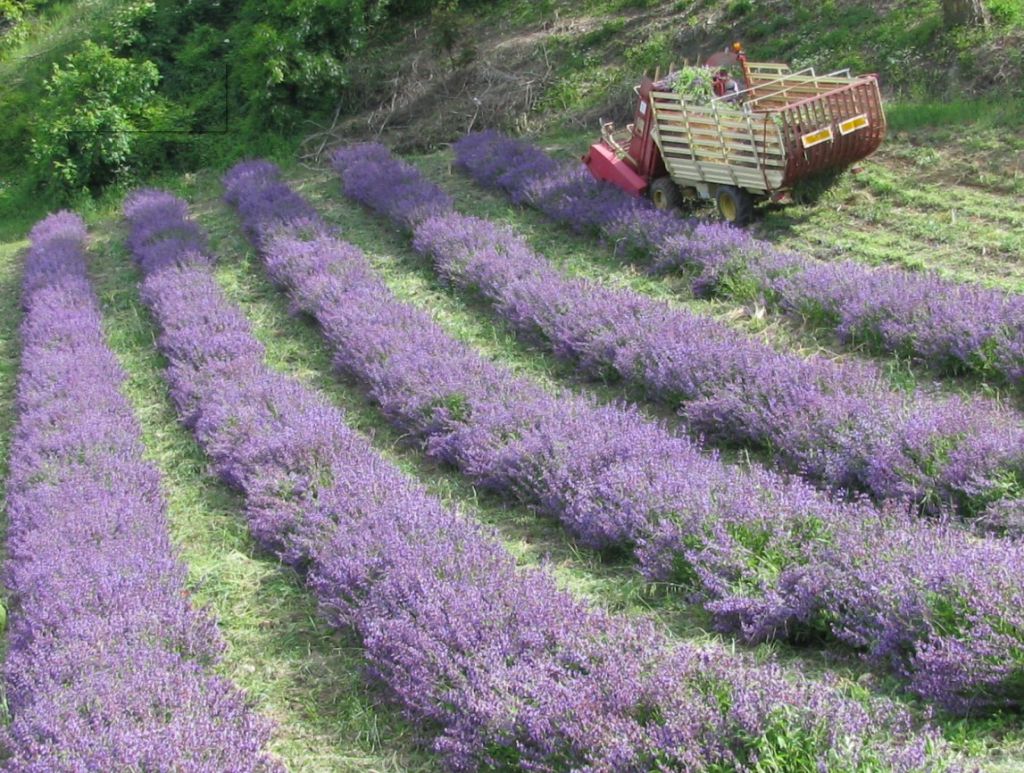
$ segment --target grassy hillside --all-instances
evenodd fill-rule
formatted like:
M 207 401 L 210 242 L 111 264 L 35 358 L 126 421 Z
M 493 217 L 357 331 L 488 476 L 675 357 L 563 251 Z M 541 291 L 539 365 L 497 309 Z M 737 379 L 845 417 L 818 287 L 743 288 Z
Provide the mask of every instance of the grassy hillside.
M 642 71 L 698 61 L 740 39 L 753 60 L 788 61 L 797 67 L 879 73 L 887 98 L 920 102 L 972 100 L 990 95 L 1023 97 L 1020 43 L 1024 38 L 1024 17 L 1009 2 L 986 30 L 945 29 L 939 0 L 910 0 L 882 4 L 831 0 L 825 3 L 734 0 L 730 2 L 625 0 L 587 0 L 580 2 L 541 1 L 492 3 L 475 14 L 456 16 L 449 49 L 439 52 L 431 20 L 414 21 L 397 46 L 389 37 L 363 52 L 353 87 L 367 108 L 346 119 L 344 112 L 334 120 L 337 136 L 385 136 L 395 147 L 414 150 L 445 142 L 467 130 L 491 127 L 548 134 L 598 126 L 598 119 L 631 119 L 632 88 Z M 324 137 L 315 133 L 303 147 L 315 152 Z
M 314 154 L 330 137 L 385 136 L 394 146 L 416 150 L 447 142 L 469 129 L 490 127 L 546 133 L 596 127 L 597 119 L 629 116 L 632 87 L 641 71 L 701 60 L 736 39 L 744 42 L 753 59 L 782 59 L 796 66 L 878 72 L 888 97 L 919 102 L 1024 97 L 1022 53 L 1024 14 L 1014 0 L 989 0 L 991 24 L 984 28 L 944 27 L 940 0 L 906 0 L 879 4 L 837 0 L 821 3 L 618 0 L 544 1 L 417 0 L 391 4 L 360 0 L 182 5 L 164 0 L 55 0 L 30 5 L 24 20 L 6 32 L 0 56 L 0 219 L 43 195 L 51 201 L 146 177 L 156 168 L 180 170 L 222 166 L 244 154 L 289 154 L 296 142 Z M 153 86 L 113 86 L 149 66 L 159 75 Z M 54 79 L 55 67 L 83 74 L 72 84 Z M 79 59 L 87 40 L 108 56 Z M 108 133 L 103 146 L 89 129 Z M 91 69 L 99 83 L 88 83 Z

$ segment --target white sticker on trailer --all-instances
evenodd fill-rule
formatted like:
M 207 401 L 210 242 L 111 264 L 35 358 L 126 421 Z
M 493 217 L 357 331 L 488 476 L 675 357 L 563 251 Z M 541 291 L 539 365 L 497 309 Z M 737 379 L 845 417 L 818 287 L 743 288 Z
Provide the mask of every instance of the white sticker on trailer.
M 834 137 L 831 127 L 826 127 L 821 129 L 802 135 L 801 140 L 804 148 L 809 148 L 822 143 L 832 141 Z
M 869 125 L 869 120 L 867 114 L 862 114 L 846 120 L 840 123 L 838 127 L 841 135 L 845 136 Z
M 641 115 L 646 114 L 647 110 L 647 105 L 646 101 L 641 101 L 639 107 L 639 111 Z

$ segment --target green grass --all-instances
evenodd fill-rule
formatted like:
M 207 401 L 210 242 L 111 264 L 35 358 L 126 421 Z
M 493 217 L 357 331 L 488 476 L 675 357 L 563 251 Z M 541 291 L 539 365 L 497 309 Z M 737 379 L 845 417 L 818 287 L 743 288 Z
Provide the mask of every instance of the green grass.
M 21 319 L 20 305 L 21 257 L 28 241 L 0 242 L 0 502 L 5 501 L 12 427 L 14 419 L 14 398 L 20 358 L 20 346 L 18 329 Z M 6 657 L 7 639 L 5 634 L 7 599 L 6 587 L 0 586 L 0 606 L 3 610 L 4 623 L 0 625 L 0 663 Z M 6 560 L 6 535 L 8 522 L 5 508 L 0 513 L 0 563 Z M 7 709 L 5 697 L 0 688 L 0 725 L 6 721 Z
M 440 500 L 499 530 L 504 545 L 522 566 L 548 565 L 563 586 L 611 610 L 628 614 L 655 612 L 664 629 L 682 635 L 704 637 L 707 619 L 700 611 L 678 603 L 666 603 L 663 591 L 642 581 L 629 560 L 601 556 L 572 546 L 556 523 L 477 488 L 453 470 L 430 461 L 384 420 L 359 386 L 339 379 L 332 371 L 330 352 L 311 319 L 289 315 L 286 296 L 268 282 L 258 259 L 237 228 L 234 216 L 218 203 L 200 201 L 193 209 L 211 235 L 211 246 L 221 258 L 215 273 L 228 298 L 242 308 L 253 326 L 254 334 L 266 347 L 268 364 L 320 392 L 345 412 L 346 424 L 367 436 L 382 456 L 422 483 Z M 451 302 L 439 303 L 445 296 L 424 277 L 408 270 L 408 265 L 393 263 L 390 254 L 374 253 L 374 263 L 393 290 L 404 300 L 428 305 L 436 319 L 457 329 L 461 338 L 471 342 L 493 358 L 510 356 L 518 372 L 551 386 L 548 363 L 521 351 L 513 336 L 478 321 Z M 314 185 L 305 185 L 301 192 L 315 200 Z M 376 230 L 376 224 L 370 219 L 367 230 Z
M 159 374 L 163 362 L 153 347 L 153 327 L 136 294 L 137 276 L 121 246 L 122 233 L 109 210 L 90 215 L 96 237 L 92 271 L 103 305 L 111 343 L 130 375 L 126 391 L 139 412 L 150 457 L 164 470 L 172 532 L 190 569 L 190 584 L 198 601 L 211 605 L 231 646 L 222 671 L 255 697 L 261 709 L 281 723 L 273 748 L 294 770 L 432 770 L 436 761 L 415 749 L 409 729 L 360 678 L 361 653 L 356 643 L 322 625 L 297 577 L 256 551 L 241 524 L 239 499 L 213 480 L 201 452 L 174 420 Z M 383 421 L 361 390 L 332 376 L 329 354 L 313 323 L 289 316 L 283 295 L 269 285 L 251 249 L 244 243 L 232 214 L 216 199 L 220 189 L 210 173 L 176 179 L 178 191 L 196 201 L 195 211 L 211 233 L 214 250 L 223 257 L 216 276 L 230 298 L 241 304 L 266 347 L 270 364 L 324 393 L 346 411 L 348 423 L 371 438 L 378 450 L 448 503 L 495 527 L 522 566 L 548 565 L 565 588 L 617 613 L 650 615 L 673 637 L 731 651 L 736 646 L 729 638 L 708 634 L 706 617 L 661 588 L 646 586 L 625 559 L 609 559 L 575 548 L 556 524 L 476 489 L 457 474 L 427 461 Z M 333 174 L 289 172 L 332 221 L 345 227 L 345 237 L 361 245 L 398 297 L 427 307 L 448 331 L 516 370 L 549 386 L 572 384 L 572 373 L 551 359 L 523 346 L 484 313 L 481 306 L 440 287 L 427 266 L 408 247 L 407 239 L 371 215 L 341 200 Z M 905 701 L 891 680 L 873 675 L 846 651 L 816 652 L 777 644 L 752 649 L 757 658 L 776 657 L 813 675 L 833 674 L 852 689 L 864 688 Z M 1024 761 L 1023 734 L 1012 718 L 942 724 L 959 749 L 991 761 L 991 770 L 1011 770 Z M 565 261 L 581 274 L 601 277 L 617 265 L 609 255 L 538 220 L 529 227 L 565 247 Z M 673 290 L 628 266 L 618 266 L 614 281 L 670 296 Z M 1 268 L 16 282 L 17 244 L 0 247 Z M 496 197 L 479 197 L 467 183 L 462 195 L 485 202 L 480 208 L 498 213 L 503 205 Z M 0 363 L 17 347 L 0 335 Z M 433 174 L 446 175 L 446 157 L 433 157 Z M 16 318 L 16 292 L 4 295 L 11 305 L 8 321 Z M 523 214 L 506 207 L 505 220 L 514 223 Z M 599 386 L 597 393 L 610 398 L 615 392 Z
M 926 180 L 916 179 L 904 161 L 892 158 L 915 146 L 906 141 L 870 163 L 861 176 L 847 175 L 815 205 L 775 207 L 760 210 L 754 234 L 787 248 L 826 260 L 850 259 L 872 265 L 891 265 L 913 270 L 930 269 L 953 281 L 970 282 L 1012 292 L 1024 291 L 1024 265 L 1018 259 L 1024 243 L 1019 232 L 1020 212 L 1003 205 L 1005 196 L 984 186 L 952 185 L 940 174 Z M 723 298 L 707 300 L 693 299 L 686 271 L 649 276 L 642 265 L 619 259 L 593 238 L 576 236 L 532 209 L 511 206 L 504 195 L 482 189 L 452 169 L 451 153 L 446 151 L 411 158 L 427 176 L 454 196 L 458 210 L 512 226 L 564 272 L 641 292 L 697 314 L 712 316 L 779 350 L 806 356 L 817 355 L 832 359 L 857 358 L 875 363 L 897 389 L 921 388 L 950 394 L 981 395 L 1010 404 L 1018 404 L 1020 396 L 973 376 L 941 378 L 924 365 L 873 352 L 863 346 L 842 346 L 830 330 L 767 311 L 762 306 Z M 591 138 L 574 130 L 534 140 L 549 153 L 561 158 L 574 158 Z M 710 218 L 714 213 L 705 207 L 695 213 Z M 935 153 L 957 153 L 948 144 Z M 1007 139 L 998 146 L 1004 149 L 1017 140 Z M 944 209 L 953 193 L 954 210 Z
M 249 692 L 261 710 L 280 723 L 272 747 L 293 771 L 433 771 L 438 761 L 417 747 L 411 729 L 361 676 L 362 652 L 356 641 L 323 625 L 299 577 L 256 549 L 243 524 L 240 499 L 213 479 L 201 450 L 175 421 L 160 375 L 163 362 L 153 347 L 154 328 L 134 289 L 139 276 L 129 265 L 114 212 L 117 190 L 97 202 L 78 201 L 97 234 L 93 270 L 111 344 L 130 375 L 125 390 L 138 412 L 149 456 L 163 472 L 171 532 L 189 569 L 190 590 L 217 616 L 230 647 L 220 671 Z M 757 226 L 765 238 L 828 260 L 846 256 L 872 264 L 934 269 L 953 279 L 1024 292 L 1019 197 L 1024 191 L 1020 102 L 991 99 L 889 103 L 890 137 L 862 176 L 850 179 L 816 205 L 773 211 Z M 730 650 L 731 639 L 707 633 L 707 618 L 666 589 L 645 585 L 627 559 L 608 558 L 575 547 L 557 524 L 475 488 L 457 473 L 429 462 L 387 425 L 359 388 L 333 377 L 327 349 L 310 321 L 289 317 L 284 297 L 270 286 L 230 213 L 216 200 L 220 188 L 210 171 L 156 179 L 193 199 L 223 259 L 216 276 L 231 299 L 243 305 L 275 368 L 295 376 L 345 409 L 349 424 L 370 437 L 378 450 L 448 504 L 495 528 L 522 566 L 547 565 L 565 588 L 601 606 L 626 615 L 650 614 L 671 637 Z M 575 157 L 597 136 L 595 120 L 584 133 L 573 128 L 573 116 L 625 97 L 638 68 L 682 60 L 688 52 L 656 25 L 665 22 L 686 41 L 706 3 L 653 4 L 644 0 L 590 0 L 584 3 L 520 1 L 474 8 L 483 24 L 568 24 L 548 44 L 556 71 L 540 107 L 553 131 L 544 137 L 545 146 Z M 479 302 L 444 289 L 403 237 L 364 211 L 341 201 L 333 174 L 289 171 L 310 198 L 362 248 L 398 297 L 426 308 L 449 332 L 499 362 L 549 388 L 585 389 L 605 401 L 633 395 L 609 385 L 581 383 L 571 367 L 518 342 Z M 454 194 L 461 210 L 514 225 L 563 270 L 642 292 L 721 319 L 784 349 L 835 356 L 834 343 L 820 332 L 793 326 L 736 303 L 693 301 L 685 276 L 651 277 L 600 248 L 449 174 L 450 155 L 441 153 L 415 160 Z M 735 0 L 727 8 L 728 24 L 743 29 L 753 58 L 794 57 L 797 64 L 872 69 L 885 57 L 888 80 L 908 85 L 921 75 L 907 54 L 934 33 L 936 0 L 914 0 L 905 12 L 854 19 L 859 10 L 841 7 L 847 21 L 819 37 L 804 35 L 817 13 L 799 4 L 771 14 L 754 13 L 758 4 Z M 20 257 L 26 231 L 47 210 L 13 154 L 0 178 L 0 477 L 6 469 L 18 351 Z M 0 105 L 6 121 L 0 139 L 16 136 L 51 64 L 72 49 L 92 21 L 78 17 L 80 7 L 98 14 L 110 0 L 59 4 L 9 56 L 0 61 Z M 940 722 L 944 735 L 995 771 L 1024 770 L 1024 733 L 1016 716 Z M 904 700 L 892 681 L 870 673 L 846 651 L 818 652 L 767 644 L 754 653 Z M 892 358 L 873 358 L 904 388 L 930 381 L 929 373 Z M 242 150 L 230 139 L 192 152 L 217 169 Z M 262 149 L 284 158 L 282 139 L 268 135 Z M 986 386 L 966 380 L 949 388 L 977 392 Z M 835 11 L 827 2 L 817 12 Z
M 1001 388 L 970 377 L 935 382 L 930 371 L 918 364 L 888 356 L 880 356 L 860 347 L 840 347 L 831 331 L 796 322 L 784 316 L 767 313 L 764 307 L 732 301 L 727 298 L 705 300 L 692 298 L 688 276 L 684 272 L 654 275 L 647 274 L 642 265 L 615 257 L 610 250 L 593 239 L 575 235 L 531 209 L 513 207 L 503 195 L 481 189 L 463 175 L 451 172 L 450 156 L 444 152 L 413 159 L 424 173 L 454 196 L 458 211 L 494 220 L 513 227 L 539 252 L 566 273 L 641 292 L 692 313 L 713 317 L 778 350 L 805 357 L 819 356 L 834 360 L 857 358 L 873 362 L 887 375 L 894 388 L 906 390 L 916 387 L 958 394 L 983 394 L 997 400 L 1012 400 Z M 851 229 L 831 238 L 836 229 L 816 233 L 809 224 L 807 229 L 820 237 L 820 241 L 801 243 L 804 252 L 811 252 L 810 245 L 817 244 L 819 257 L 834 258 L 844 239 L 850 240 L 849 252 L 866 262 L 891 263 L 889 251 L 877 256 L 863 247 L 861 230 Z M 562 153 L 580 141 L 574 134 L 541 144 L 550 152 Z M 872 251 L 878 248 L 877 236 L 867 244 Z M 636 391 L 622 395 L 632 399 L 643 399 Z M 783 208 L 776 217 L 794 217 Z M 828 215 L 827 206 L 819 205 L 816 210 Z M 796 248 L 794 237 L 786 245 Z M 765 460 L 762 455 L 753 455 L 755 459 Z
M 27 139 L 34 108 L 44 94 L 44 82 L 51 74 L 53 65 L 75 50 L 84 39 L 97 32 L 102 20 L 119 4 L 112 0 L 78 0 L 78 2 L 59 2 L 26 20 L 24 38 L 6 50 L 0 58 L 0 145 L 6 150 L 0 158 L 0 174 L 9 181 L 18 179 L 24 172 L 23 156 L 28 150 Z
M 886 117 L 889 130 L 896 132 L 948 126 L 969 126 L 976 125 L 1006 129 L 1018 128 L 1024 124 L 1024 102 L 1018 98 L 973 100 L 960 98 L 946 101 L 931 100 L 921 101 L 899 101 L 886 104 Z
M 767 209 L 755 228 L 757 234 L 782 246 L 826 260 L 851 259 L 873 265 L 892 265 L 914 270 L 930 269 L 953 281 L 975 283 L 1016 293 L 1024 292 L 1024 216 L 1014 203 L 1016 187 L 1024 192 L 1024 155 L 1012 136 L 992 139 L 993 147 L 976 153 L 956 144 L 933 145 L 912 136 L 908 138 L 891 137 L 878 155 L 862 163 L 862 174 L 846 176 L 814 206 L 793 206 Z M 986 184 L 986 176 L 1001 174 L 1002 191 Z M 984 130 L 977 129 L 976 139 L 985 136 Z

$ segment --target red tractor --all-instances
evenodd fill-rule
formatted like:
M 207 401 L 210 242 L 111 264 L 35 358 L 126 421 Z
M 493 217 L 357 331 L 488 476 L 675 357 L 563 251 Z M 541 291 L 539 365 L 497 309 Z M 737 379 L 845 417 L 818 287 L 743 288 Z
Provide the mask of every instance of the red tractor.
M 663 209 L 679 207 L 685 198 L 714 200 L 723 219 L 740 226 L 750 222 L 755 201 L 788 201 L 797 183 L 822 172 L 841 170 L 875 152 L 884 137 L 886 126 L 876 75 L 851 76 L 848 70 L 818 76 L 811 67 L 793 73 L 786 64 L 749 62 L 738 43 L 729 50 L 712 56 L 700 71 L 711 87 L 704 96 L 672 91 L 673 73 L 659 81 L 645 77 L 635 89 L 638 99 L 634 122 L 619 132 L 609 122 L 602 125 L 602 139 L 593 145 L 582 160 L 596 178 L 608 181 L 636 196 L 648 195 L 656 207 Z

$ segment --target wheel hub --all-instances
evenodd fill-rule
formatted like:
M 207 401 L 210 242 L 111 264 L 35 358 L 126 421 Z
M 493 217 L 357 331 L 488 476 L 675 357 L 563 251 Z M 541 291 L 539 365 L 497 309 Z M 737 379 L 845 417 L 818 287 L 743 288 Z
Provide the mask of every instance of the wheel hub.
M 737 209 L 735 201 L 729 195 L 724 195 L 719 198 L 718 203 L 720 211 L 724 219 L 730 222 L 735 221 L 737 214 Z

